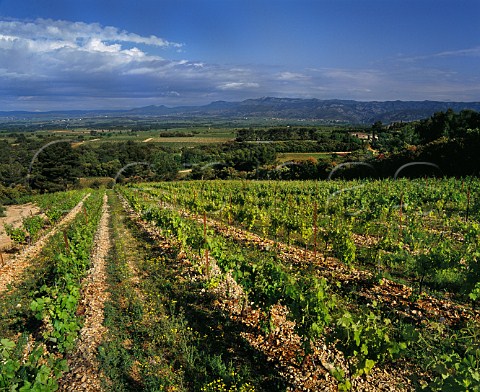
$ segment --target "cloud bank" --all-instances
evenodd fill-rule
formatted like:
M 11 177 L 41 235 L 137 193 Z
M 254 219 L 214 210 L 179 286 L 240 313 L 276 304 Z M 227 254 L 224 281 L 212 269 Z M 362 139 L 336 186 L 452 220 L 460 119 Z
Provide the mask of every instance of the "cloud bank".
M 143 36 L 114 27 L 91 23 L 44 19 L 30 20 L 0 20 L 0 110 L 33 110 L 123 108 L 155 104 L 177 105 L 190 104 L 203 104 L 216 100 L 239 100 L 268 95 L 326 99 L 333 98 L 367 100 L 384 100 L 403 99 L 474 100 L 480 98 L 480 79 L 473 74 L 466 78 L 460 78 L 457 72 L 430 64 L 425 65 L 425 57 L 393 62 L 368 69 L 311 67 L 302 69 L 285 69 L 280 65 L 272 66 L 209 64 L 199 59 L 178 59 L 179 55 L 188 54 L 188 44 L 173 42 L 154 35 Z M 429 57 L 440 59 L 453 56 L 478 58 L 479 47 L 455 52 L 445 52 Z

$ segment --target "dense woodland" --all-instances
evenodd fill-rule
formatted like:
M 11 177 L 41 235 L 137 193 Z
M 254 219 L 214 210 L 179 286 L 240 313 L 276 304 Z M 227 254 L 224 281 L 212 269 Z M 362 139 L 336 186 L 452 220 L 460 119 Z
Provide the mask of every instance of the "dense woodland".
M 27 190 L 43 193 L 62 190 L 77 186 L 79 178 L 107 177 L 112 179 L 170 180 L 178 178 L 179 170 L 192 169 L 186 178 L 197 179 L 225 178 L 290 179 L 326 179 L 334 166 L 345 161 L 363 161 L 373 166 L 374 170 L 365 167 L 344 165 L 343 170 L 337 174 L 347 178 L 366 176 L 390 177 L 398 167 L 408 162 L 427 161 L 436 164 L 440 169 L 427 174 L 455 176 L 477 175 L 479 170 L 480 132 L 480 113 L 470 110 L 465 110 L 458 113 L 448 110 L 417 122 L 385 124 L 379 122 L 362 129 L 323 130 L 311 127 L 282 127 L 238 130 L 236 141 L 232 142 L 183 147 L 168 147 L 155 143 L 146 143 L 102 141 L 97 144 L 74 144 L 68 139 L 59 142 L 58 136 L 38 135 L 34 132 L 15 132 L 0 141 L 0 198 L 5 203 L 16 199 Z M 304 152 L 313 153 L 327 151 L 349 151 L 353 153 L 346 158 L 336 157 L 316 160 L 312 159 L 279 167 L 277 156 L 282 153 Z M 353 134 L 360 131 L 369 135 L 369 140 L 362 140 Z M 126 166 L 136 162 L 143 163 L 122 169 Z

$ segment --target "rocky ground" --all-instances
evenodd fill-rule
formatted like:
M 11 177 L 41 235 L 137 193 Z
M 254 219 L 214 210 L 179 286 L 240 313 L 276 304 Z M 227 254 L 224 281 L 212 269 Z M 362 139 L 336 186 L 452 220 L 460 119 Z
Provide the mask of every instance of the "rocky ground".
M 110 215 L 107 197 L 105 194 L 102 209 L 102 214 L 96 235 L 94 248 L 91 258 L 92 266 L 83 284 L 82 301 L 77 313 L 84 315 L 85 321 L 78 338 L 75 352 L 68 357 L 69 371 L 61 380 L 60 391 L 79 391 L 92 392 L 101 390 L 101 376 L 98 369 L 97 356 L 97 350 L 107 331 L 103 324 L 104 316 L 103 311 L 105 302 L 108 298 L 107 286 L 106 261 L 109 251 L 112 245 L 109 230 L 109 220 Z
M 43 235 L 33 244 L 25 247 L 21 252 L 6 260 L 5 265 L 0 266 L 0 293 L 6 290 L 8 286 L 22 278 L 22 273 L 30 264 L 31 260 L 35 258 L 40 252 L 49 239 L 69 224 L 77 215 L 82 209 L 84 200 L 91 195 L 88 194 L 59 222 L 49 231 Z M 26 210 L 22 207 L 20 210 L 29 215 L 30 208 Z

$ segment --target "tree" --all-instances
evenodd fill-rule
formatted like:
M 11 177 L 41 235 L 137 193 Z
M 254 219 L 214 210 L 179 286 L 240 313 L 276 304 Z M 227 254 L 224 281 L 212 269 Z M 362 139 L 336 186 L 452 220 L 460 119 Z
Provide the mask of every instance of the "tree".
M 244 148 L 233 151 L 226 156 L 226 160 L 229 166 L 233 166 L 237 171 L 252 171 L 263 165 L 274 163 L 276 156 L 276 152 L 273 147 L 262 145 L 249 145 Z
M 56 143 L 45 148 L 38 156 L 32 167 L 32 171 L 30 177 L 30 185 L 33 189 L 37 189 L 43 192 L 50 192 L 63 191 L 77 183 L 80 172 L 80 162 L 78 154 L 71 146 L 69 142 L 63 143 Z
M 181 166 L 178 158 L 173 154 L 165 152 L 160 152 L 155 155 L 153 163 L 153 171 L 155 172 L 157 179 L 165 181 L 172 180 L 176 179 Z
M 450 136 L 450 129 L 455 116 L 454 112 L 450 109 L 448 109 L 447 112 L 437 112 L 432 116 L 429 119 L 421 121 L 417 128 L 417 132 L 418 132 L 422 142 L 425 144 L 440 138 L 444 136 Z
M 8 186 L 24 182 L 27 171 L 23 165 L 18 162 L 14 161 L 14 162 L 4 164 L 0 163 L 0 181 L 3 185 Z
M 381 121 L 377 121 L 372 125 L 371 129 L 372 133 L 372 145 L 374 145 L 376 144 L 376 140 L 379 134 L 383 132 L 383 125 Z

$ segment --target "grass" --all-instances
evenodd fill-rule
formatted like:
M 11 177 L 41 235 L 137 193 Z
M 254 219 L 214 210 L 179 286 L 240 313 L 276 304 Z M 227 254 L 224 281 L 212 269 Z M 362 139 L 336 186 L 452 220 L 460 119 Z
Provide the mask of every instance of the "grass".
M 88 188 L 91 189 L 97 189 L 101 187 L 105 187 L 106 188 L 111 187 L 114 182 L 114 178 L 110 177 L 81 177 L 83 178 L 79 178 L 78 185 L 79 188 L 82 189 Z
M 305 161 L 310 159 L 321 160 L 328 159 L 337 155 L 335 152 L 322 152 L 320 153 L 282 153 L 277 156 L 277 160 L 282 163 L 295 160 L 296 161 Z

